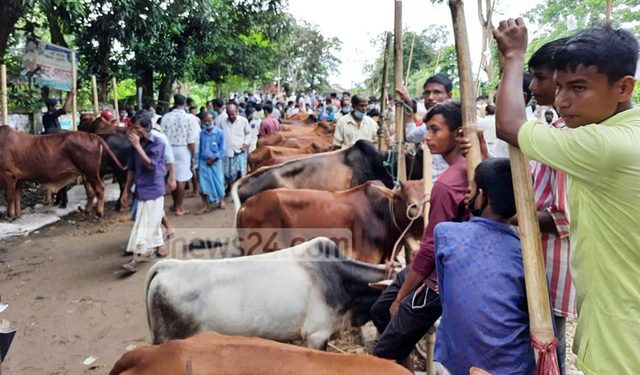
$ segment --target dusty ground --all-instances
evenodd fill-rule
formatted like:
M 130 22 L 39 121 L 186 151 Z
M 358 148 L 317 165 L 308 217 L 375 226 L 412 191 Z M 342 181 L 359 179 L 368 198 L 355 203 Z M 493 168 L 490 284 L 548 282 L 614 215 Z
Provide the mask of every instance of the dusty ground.
M 0 294 L 9 307 L 0 317 L 16 323 L 18 331 L 2 369 L 4 375 L 25 374 L 106 374 L 113 364 L 127 349 L 149 342 L 143 297 L 144 279 L 150 264 L 145 264 L 138 273 L 126 277 L 119 267 L 129 259 L 123 255 L 132 223 L 126 214 L 115 214 L 110 208 L 106 217 L 100 221 L 86 218 L 78 214 L 69 216 L 62 221 L 29 236 L 0 242 Z M 198 234 L 198 228 L 231 228 L 234 221 L 230 203 L 226 211 L 219 210 L 202 216 L 189 215 L 179 218 L 169 215 L 175 226 L 181 228 L 186 242 Z M 369 350 L 355 344 L 351 338 L 346 337 L 331 344 L 339 351 L 362 352 Z M 185 205 L 193 211 L 199 207 L 199 200 L 190 197 Z M 91 356 L 98 358 L 91 366 L 84 365 L 83 361 Z M 180 257 L 179 251 L 172 254 Z

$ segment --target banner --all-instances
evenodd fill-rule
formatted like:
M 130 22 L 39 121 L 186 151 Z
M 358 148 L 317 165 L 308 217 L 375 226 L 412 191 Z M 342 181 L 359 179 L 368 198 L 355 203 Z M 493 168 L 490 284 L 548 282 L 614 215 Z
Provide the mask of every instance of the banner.
M 51 88 L 66 91 L 71 91 L 73 87 L 72 76 L 72 67 L 71 56 L 72 50 L 36 39 L 28 39 L 26 43 L 26 49 L 23 58 L 23 66 L 26 70 L 28 75 L 33 75 L 36 84 L 40 86 L 47 86 Z M 76 52 L 76 62 L 78 55 Z

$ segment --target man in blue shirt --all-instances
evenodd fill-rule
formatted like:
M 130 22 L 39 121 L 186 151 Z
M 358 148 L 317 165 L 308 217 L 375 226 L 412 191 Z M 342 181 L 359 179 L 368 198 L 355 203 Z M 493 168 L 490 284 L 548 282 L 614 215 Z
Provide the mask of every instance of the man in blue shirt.
M 154 255 L 162 257 L 166 255 L 163 236 L 161 226 L 161 222 L 164 215 L 164 205 L 165 183 L 164 178 L 166 173 L 165 158 L 165 144 L 157 137 L 151 134 L 153 118 L 147 113 L 137 118 L 128 134 L 128 138 L 131 143 L 132 154 L 129 160 L 127 182 L 121 198 L 123 205 L 127 207 L 128 195 L 133 182 L 136 186 L 136 197 L 138 201 L 135 220 L 126 250 L 134 254 L 132 259 L 122 267 L 129 272 L 136 272 L 138 263 Z
M 530 344 L 529 322 L 524 275 L 519 236 L 508 224 L 516 212 L 509 159 L 504 158 L 492 158 L 479 163 L 475 173 L 476 191 L 469 203 L 473 218 L 465 223 L 442 222 L 434 228 L 437 273 L 442 309 L 442 319 L 437 331 L 435 359 L 440 362 L 453 374 L 468 374 L 471 367 L 477 367 L 494 374 L 532 374 L 535 370 L 534 353 Z

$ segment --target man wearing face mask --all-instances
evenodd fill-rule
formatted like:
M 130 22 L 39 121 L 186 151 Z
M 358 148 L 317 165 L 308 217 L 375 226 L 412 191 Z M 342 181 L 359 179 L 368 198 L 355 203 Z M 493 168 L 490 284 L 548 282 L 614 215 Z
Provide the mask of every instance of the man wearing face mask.
M 351 102 L 354 112 L 350 112 L 342 116 L 337 122 L 334 134 L 334 145 L 343 149 L 352 146 L 357 140 L 364 139 L 375 142 L 377 138 L 377 132 L 378 124 L 370 117 L 365 114 L 367 110 L 367 100 L 360 95 L 356 95 L 351 98 Z

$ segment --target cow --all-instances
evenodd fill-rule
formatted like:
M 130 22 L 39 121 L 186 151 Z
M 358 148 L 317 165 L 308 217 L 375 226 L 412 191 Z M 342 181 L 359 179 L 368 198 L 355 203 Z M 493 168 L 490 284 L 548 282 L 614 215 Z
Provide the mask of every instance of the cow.
M 385 266 L 372 265 L 347 258 L 331 239 L 319 237 L 287 249 L 253 256 L 221 259 L 163 260 L 152 266 L 147 276 L 145 289 L 147 316 L 153 344 L 159 344 L 171 339 L 186 338 L 205 331 L 214 331 L 222 334 L 259 337 L 284 342 L 303 341 L 311 349 L 325 349 L 331 336 L 345 327 L 362 325 L 370 320 L 369 309 L 382 292 L 368 286 L 385 278 Z
M 359 140 L 350 148 L 318 154 L 259 169 L 235 182 L 231 190 L 236 212 L 244 201 L 262 191 L 276 188 L 309 189 L 332 191 L 346 190 L 371 180 L 379 180 L 388 188 L 394 188 L 393 174 L 396 162 L 395 153 L 385 152 L 379 152 L 371 142 L 366 140 Z M 406 155 L 408 176 L 410 180 L 422 179 L 422 157 L 421 152 L 414 155 Z
M 96 117 L 96 115 L 92 113 L 86 113 L 81 115 L 78 130 L 89 133 L 100 134 L 126 134 L 126 130 L 127 129 L 112 125 L 109 121 L 102 117 Z
M 325 375 L 347 374 L 370 375 L 411 375 L 410 371 L 391 361 L 368 355 L 328 353 L 254 337 L 225 336 L 212 332 L 207 332 L 182 340 L 171 340 L 160 345 L 139 347 L 123 355 L 116 363 L 109 375 L 155 375 L 160 374 L 183 375 L 294 375 L 302 374 Z
M 48 190 L 57 191 L 78 176 L 82 176 L 87 194 L 87 204 L 84 211 L 91 211 L 93 204 L 93 199 L 97 196 L 97 204 L 96 209 L 98 216 L 102 216 L 104 211 L 104 185 L 100 175 L 100 168 L 103 151 L 107 152 L 116 162 L 119 168 L 124 169 L 105 141 L 96 135 L 80 132 L 69 132 L 47 135 L 33 135 L 23 134 L 5 125 L 0 127 L 0 186 L 5 189 L 5 194 L 8 205 L 6 214 L 10 219 L 21 215 L 20 198 L 20 187 L 25 180 L 43 184 Z
M 274 228 L 275 236 L 269 243 L 282 244 L 290 244 L 295 238 L 309 238 L 310 232 L 317 236 L 332 236 L 333 229 L 348 229 L 351 234 L 351 241 L 339 241 L 340 250 L 353 259 L 373 264 L 383 263 L 391 259 L 396 245 L 407 236 L 419 241 L 423 230 L 423 219 L 421 215 L 421 208 L 424 202 L 424 186 L 421 180 L 401 184 L 399 188 L 393 191 L 384 187 L 379 181 L 370 181 L 349 190 L 337 192 L 297 189 L 275 189 L 263 191 L 245 201 L 237 215 L 238 236 L 243 241 L 263 234 L 252 229 Z M 265 243 L 266 248 L 273 246 Z
M 263 162 L 271 159 L 277 157 L 297 155 L 305 155 L 326 152 L 336 148 L 331 143 L 327 144 L 321 144 L 314 142 L 302 148 L 294 148 L 278 146 L 260 146 L 249 155 L 249 165 L 252 170 L 260 167 Z

